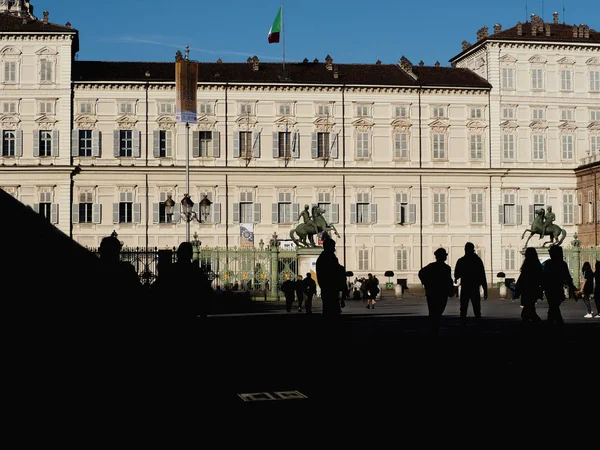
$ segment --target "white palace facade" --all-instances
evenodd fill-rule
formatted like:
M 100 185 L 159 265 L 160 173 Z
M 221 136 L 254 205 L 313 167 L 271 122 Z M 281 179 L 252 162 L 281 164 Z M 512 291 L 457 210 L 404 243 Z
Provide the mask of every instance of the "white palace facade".
M 340 235 L 336 240 L 340 261 L 357 275 L 390 271 L 416 285 L 418 269 L 432 260 L 435 248 L 446 247 L 452 267 L 462 254 L 465 242 L 472 241 L 485 263 L 490 283 L 499 271 L 515 277 L 521 264 L 522 233 L 531 224 L 534 209 L 551 205 L 569 243 L 581 223 L 600 223 L 600 192 L 597 182 L 588 193 L 577 190 L 576 168 L 600 161 L 600 34 L 587 26 L 544 22 L 536 16 L 511 28 L 479 29 L 476 44 L 463 43 L 462 52 L 450 60 L 451 66 L 413 64 L 404 57 L 396 64 L 338 64 L 331 58 L 286 64 L 264 63 L 254 57 L 243 63 L 199 62 L 197 123 L 187 126 L 175 121 L 175 63 L 78 61 L 78 31 L 69 26 L 50 23 L 46 12 L 37 20 L 28 2 L 0 2 L 0 94 L 0 187 L 44 216 L 58 228 L 82 245 L 93 247 L 114 230 L 126 246 L 172 248 L 186 239 L 186 223 L 179 220 L 178 203 L 186 191 L 186 132 L 189 139 L 189 194 L 196 205 L 205 194 L 213 203 L 206 223 L 191 222 L 191 234 L 197 233 L 204 247 L 240 247 L 240 224 L 253 224 L 255 244 L 268 243 L 274 233 L 286 240 L 304 205 L 321 204 Z M 173 223 L 168 223 L 163 204 L 169 194 L 177 202 Z

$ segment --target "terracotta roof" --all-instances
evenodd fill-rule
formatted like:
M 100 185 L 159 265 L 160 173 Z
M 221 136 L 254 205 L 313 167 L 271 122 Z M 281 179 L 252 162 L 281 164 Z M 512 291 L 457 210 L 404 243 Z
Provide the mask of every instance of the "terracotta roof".
M 49 23 L 45 23 L 41 20 L 23 19 L 25 18 L 15 16 L 9 13 L 0 13 L 0 33 L 5 32 L 47 32 L 51 33 L 58 32 L 64 33 L 65 32 L 70 32 L 77 33 L 77 30 L 70 27 Z
M 324 62 L 287 63 L 285 77 L 281 63 L 259 63 L 259 70 L 253 70 L 252 63 L 214 63 L 200 62 L 198 80 L 202 83 L 219 82 L 242 83 L 282 83 L 328 85 L 373 85 L 418 87 L 420 83 L 395 64 L 333 64 L 333 70 L 328 70 Z M 78 82 L 141 82 L 146 80 L 145 72 L 150 71 L 150 81 L 174 82 L 175 63 L 153 62 L 114 62 L 92 61 L 75 61 L 73 65 L 73 81 Z M 422 67 L 421 73 L 427 86 L 435 85 L 461 87 L 491 87 L 486 81 L 467 69 Z M 338 78 L 333 77 L 337 70 Z

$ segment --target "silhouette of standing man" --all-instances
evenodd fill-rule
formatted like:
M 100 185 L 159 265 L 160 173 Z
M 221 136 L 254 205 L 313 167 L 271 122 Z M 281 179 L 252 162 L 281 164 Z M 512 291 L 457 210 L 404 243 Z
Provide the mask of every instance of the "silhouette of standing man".
M 438 248 L 434 253 L 436 261 L 431 263 L 424 267 L 419 271 L 418 276 L 425 288 L 431 326 L 432 334 L 437 336 L 439 331 L 441 317 L 445 310 L 447 304 L 448 296 L 453 296 L 454 287 L 451 275 L 451 267 L 445 263 L 448 254 L 444 248 Z
M 481 307 L 480 286 L 483 287 L 484 300 L 487 300 L 488 294 L 488 290 L 485 269 L 482 261 L 479 256 L 475 253 L 474 243 L 468 242 L 465 245 L 465 255 L 458 259 L 455 267 L 454 276 L 455 281 L 461 279 L 460 308 L 460 320 L 461 326 L 465 326 L 469 302 L 471 302 L 473 310 L 478 325 L 481 320 Z
M 316 269 L 317 277 L 321 291 L 321 295 L 323 306 L 323 315 L 329 317 L 339 316 L 341 314 L 340 299 L 340 292 L 344 293 L 346 289 L 345 269 L 339 262 L 335 252 L 335 241 L 324 234 L 323 249 L 316 262 Z
M 306 276 L 303 281 L 305 298 L 305 310 L 307 314 L 312 314 L 312 301 L 313 297 L 316 293 L 316 284 L 312 277 L 310 271 Z
M 563 325 L 564 321 L 560 309 L 560 304 L 565 300 L 564 285 L 568 286 L 569 292 L 571 297 L 575 296 L 576 287 L 574 286 L 573 281 L 566 262 L 563 259 L 563 249 L 558 245 L 552 245 L 549 250 L 550 259 L 545 262 L 542 279 L 543 286 L 548 304 L 548 312 L 547 321 L 552 324 Z

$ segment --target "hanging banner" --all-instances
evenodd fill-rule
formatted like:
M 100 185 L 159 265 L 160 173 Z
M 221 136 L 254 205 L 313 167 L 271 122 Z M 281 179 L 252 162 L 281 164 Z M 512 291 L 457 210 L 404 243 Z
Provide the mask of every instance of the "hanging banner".
M 198 63 L 183 59 L 178 59 L 175 64 L 176 86 L 176 109 L 175 120 L 179 123 L 197 123 L 197 93 L 198 71 Z
M 247 223 L 245 224 L 240 224 L 240 247 L 243 248 L 254 247 L 254 223 Z

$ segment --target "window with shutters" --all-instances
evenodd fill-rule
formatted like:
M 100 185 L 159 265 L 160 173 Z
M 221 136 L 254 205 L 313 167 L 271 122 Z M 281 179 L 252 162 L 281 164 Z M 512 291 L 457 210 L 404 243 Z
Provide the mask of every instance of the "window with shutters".
M 133 130 L 119 130 L 119 157 L 133 157 Z
M 574 139 L 573 135 L 568 135 L 566 134 L 561 136 L 561 140 L 562 158 L 564 160 L 573 160 L 574 156 L 574 150 L 573 145 Z
M 535 68 L 531 70 L 531 89 L 534 90 L 543 90 L 544 88 L 544 70 L 540 68 Z
M 318 104 L 316 107 L 316 115 L 321 117 L 326 116 L 330 116 L 331 114 L 331 106 L 328 104 Z
M 442 106 L 432 106 L 431 109 L 432 113 L 432 117 L 437 118 L 446 118 L 446 108 Z
M 560 89 L 562 91 L 572 91 L 573 88 L 572 83 L 572 71 L 569 69 L 563 69 L 559 71 Z
M 359 117 L 366 117 L 370 116 L 370 107 L 367 105 L 356 105 L 356 116 Z
M 563 192 L 563 224 L 575 224 L 575 216 L 576 206 L 575 201 L 576 197 L 574 192 Z
M 394 210 L 395 216 L 395 223 L 402 224 L 411 224 L 416 222 L 416 204 L 409 204 L 409 196 L 408 192 L 395 192 L 395 206 Z
M 587 219 L 586 223 L 593 223 L 594 221 L 594 192 L 590 189 L 587 194 Z
M 54 103 L 49 101 L 39 101 L 38 104 L 38 113 L 41 114 L 53 114 L 54 112 Z
M 239 215 L 239 223 L 254 223 L 254 213 L 253 192 L 240 192 Z
M 94 114 L 94 104 L 91 102 L 83 102 L 79 104 L 79 113 L 82 114 Z
M 445 192 L 433 192 L 433 224 L 447 224 L 447 211 L 446 213 L 447 204 L 446 197 L 447 197 Z
M 503 151 L 503 159 L 509 161 L 515 159 L 515 134 L 506 133 L 502 135 Z
M 2 80 L 4 84 L 13 84 L 17 82 L 17 61 L 4 61 L 4 71 L 3 80 Z
M 292 134 L 288 131 L 284 132 L 277 132 L 278 146 L 278 157 L 283 158 L 287 158 L 291 157 L 292 147 Z
M 573 121 L 574 116 L 574 112 L 573 109 L 561 109 L 560 112 L 560 120 L 563 121 Z
M 472 134 L 470 137 L 470 156 L 471 160 L 483 160 L 483 134 Z
M 318 192 L 317 197 L 318 205 L 321 210 L 324 211 L 323 216 L 325 220 L 328 224 L 337 223 L 337 218 L 333 217 L 333 207 L 331 199 L 331 193 L 327 192 Z
M 484 192 L 471 192 L 470 199 L 471 224 L 484 224 Z
M 79 216 L 78 223 L 93 223 L 93 193 L 84 191 L 79 193 L 79 199 L 78 210 Z
M 38 132 L 39 154 L 40 157 L 48 156 L 52 156 L 52 131 L 42 130 Z
M 54 61 L 47 59 L 40 59 L 40 83 L 53 83 Z
M 508 67 L 503 67 L 501 70 L 501 85 L 503 89 L 511 90 L 515 89 L 515 72 L 514 68 Z
M 546 202 L 546 196 L 544 192 L 533 192 L 533 203 L 530 207 L 528 224 L 532 224 L 536 216 L 538 211 L 545 208 Z
M 532 134 L 532 160 L 545 160 L 545 136 L 541 134 Z
M 77 156 L 84 157 L 89 157 L 93 156 L 93 145 L 92 130 L 77 130 L 78 138 L 78 152 Z
M 122 102 L 118 104 L 118 108 L 119 114 L 134 114 L 134 104 L 131 102 Z
M 600 121 L 600 109 L 593 109 L 591 110 L 590 111 L 590 121 Z
M 213 104 L 209 103 L 200 103 L 199 108 L 199 113 L 205 115 L 213 115 L 214 111 Z
M 240 158 L 251 158 L 253 154 L 252 149 L 253 148 L 252 143 L 252 131 L 239 131 L 239 140 Z
M 532 116 L 532 120 L 545 120 L 545 109 L 543 108 L 532 108 L 531 111 Z
M 356 223 L 371 223 L 370 210 L 370 193 L 357 193 L 357 199 L 356 208 L 357 218 Z
M 517 256 L 516 258 L 517 250 L 514 248 L 503 248 L 503 271 L 513 271 L 517 270 Z
M 172 131 L 168 130 L 158 130 L 159 146 L 159 157 L 163 158 L 172 156 Z
M 507 120 L 511 120 L 515 119 L 516 116 L 515 109 L 514 107 L 503 107 L 502 110 L 502 118 Z
M 49 191 L 43 191 L 39 193 L 38 213 L 45 219 L 50 222 L 52 215 L 52 193 Z
M 500 223 L 507 225 L 516 225 L 521 223 L 521 208 L 517 201 L 517 196 L 516 192 L 504 192 L 503 195 L 503 202 L 500 206 Z
M 250 103 L 243 103 L 241 104 L 240 105 L 240 115 L 252 115 L 253 113 L 253 105 Z
M 600 91 L 600 71 L 596 70 L 594 71 L 590 71 L 589 76 L 589 90 L 593 92 L 597 92 Z
M 369 259 L 369 250 L 367 249 L 358 249 L 358 270 L 362 271 L 366 271 L 370 270 Z
M 405 160 L 409 158 L 409 141 L 407 132 L 399 132 L 394 134 L 394 159 L 403 159 Z
M 278 192 L 277 215 L 277 223 L 293 223 L 297 217 L 292 217 L 292 194 L 289 192 Z
M 159 108 L 159 114 L 164 115 L 170 115 L 174 114 L 174 107 L 173 103 L 169 102 L 161 102 L 158 104 Z
M 446 160 L 446 135 L 442 133 L 434 133 L 432 136 L 432 156 L 433 160 Z
M 483 117 L 483 108 L 479 107 L 471 107 L 469 117 L 472 119 L 482 119 Z
M 405 272 L 409 270 L 409 253 L 408 249 L 405 248 L 401 248 L 396 250 L 396 270 L 398 271 Z
M 12 157 L 16 156 L 16 140 L 17 132 L 14 130 L 2 130 L 2 156 L 8 157 Z
M 408 106 L 404 105 L 396 105 L 394 106 L 393 107 L 393 116 L 396 118 L 408 118 L 409 116 L 409 110 Z
M 120 192 L 119 196 L 118 213 L 118 223 L 133 223 L 133 192 Z
M 5 101 L 3 102 L 2 103 L 2 112 L 6 114 L 14 114 L 18 113 L 17 104 L 17 102 L 11 101 Z
M 326 132 L 317 132 L 317 158 L 328 158 L 330 155 L 330 133 Z
M 292 105 L 289 103 L 282 103 L 277 106 L 277 112 L 278 116 L 288 116 L 292 115 Z
M 165 203 L 168 200 L 173 200 L 173 190 L 163 190 L 159 192 L 158 218 L 158 222 L 163 224 L 168 223 L 174 223 L 173 214 L 166 214 L 166 210 Z M 174 205 L 179 209 L 181 207 L 178 205 Z
M 370 134 L 367 132 L 356 132 L 356 158 L 369 158 L 370 154 L 369 144 L 370 142 Z
M 600 135 L 593 135 L 591 136 L 590 137 L 590 155 L 600 155 Z

